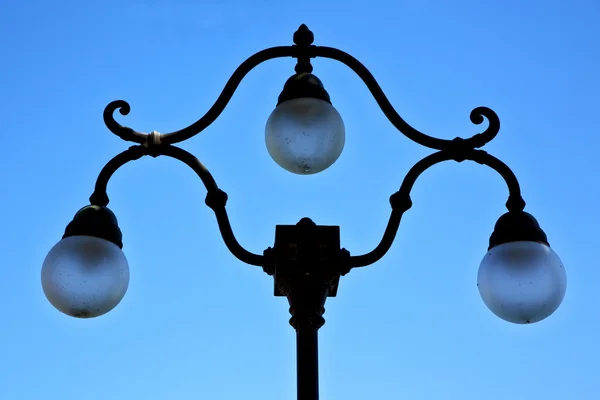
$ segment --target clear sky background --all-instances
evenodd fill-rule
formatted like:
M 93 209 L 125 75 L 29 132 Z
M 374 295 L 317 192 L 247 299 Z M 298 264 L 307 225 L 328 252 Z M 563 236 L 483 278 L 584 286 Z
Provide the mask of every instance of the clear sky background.
M 40 283 L 41 263 L 79 207 L 86 205 L 98 172 L 109 159 L 130 145 L 110 133 L 102 123 L 102 110 L 111 100 L 126 99 L 133 110 L 119 121 L 140 131 L 172 132 L 194 122 L 211 106 L 234 69 L 251 54 L 266 47 L 291 44 L 292 33 L 304 22 L 315 32 L 315 44 L 338 47 L 357 57 L 371 70 L 399 112 L 415 127 L 440 138 L 468 137 L 482 130 L 467 118 L 474 106 L 491 106 L 501 116 L 502 132 L 485 149 L 505 161 L 519 177 L 529 213 L 535 214 L 567 269 L 568 287 L 564 303 L 551 318 L 530 326 L 509 325 L 488 311 L 477 292 L 476 275 L 495 221 L 503 212 L 508 190 L 499 176 L 479 164 L 449 162 L 427 171 L 413 188 L 413 207 L 405 216 L 393 248 L 378 264 L 343 276 L 337 298 L 329 299 L 320 339 L 321 398 L 329 400 L 405 399 L 418 400 L 600 400 L 599 224 L 600 172 L 598 121 L 600 109 L 600 3 L 593 1 L 320 1 L 288 2 L 265 0 L 48 2 L 7 0 L 0 4 L 1 221 L 0 332 L 0 400 L 295 399 L 295 333 L 289 325 L 287 300 L 273 297 L 272 277 L 231 257 L 220 238 L 213 212 L 204 205 L 205 189 L 192 171 L 170 158 L 143 158 L 119 170 L 109 185 L 110 206 L 119 219 L 132 278 L 123 303 L 104 317 L 80 321 L 59 313 L 46 301 Z M 293 224 L 306 215 L 319 224 L 341 225 L 342 245 L 356 255 L 371 250 L 380 239 L 390 212 L 388 197 L 397 190 L 408 168 L 431 152 L 403 137 L 385 118 L 359 78 L 339 62 L 317 59 L 313 64 L 345 122 L 347 134 L 343 155 L 329 170 L 315 176 L 296 176 L 275 165 L 264 145 L 264 126 L 285 80 L 293 73 L 293 59 L 279 59 L 262 65 L 248 75 L 221 118 L 204 132 L 181 146 L 202 159 L 229 197 L 228 211 L 239 242 L 255 253 L 273 244 L 275 224 Z

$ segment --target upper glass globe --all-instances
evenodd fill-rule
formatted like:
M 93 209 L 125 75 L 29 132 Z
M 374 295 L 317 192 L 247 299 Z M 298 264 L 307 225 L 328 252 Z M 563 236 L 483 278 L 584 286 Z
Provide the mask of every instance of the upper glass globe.
M 565 269 L 560 259 L 550 247 L 543 243 L 527 241 L 516 241 L 498 245 L 490 249 L 482 261 L 478 273 L 478 286 L 481 297 L 488 308 L 499 317 L 512 323 L 525 324 L 541 321 L 551 315 L 560 305 L 565 295 L 567 281 Z
M 60 311 L 68 315 L 80 318 L 90 318 L 102 315 L 113 309 L 123 298 L 127 290 L 129 282 L 129 270 L 128 263 L 121 249 L 113 243 L 104 239 L 90 236 L 71 236 L 63 239 L 51 249 L 44 261 L 41 274 L 43 291 L 52 305 Z
M 268 119 L 265 132 L 266 145 L 269 153 L 275 162 L 283 168 L 293 173 L 300 174 L 313 174 L 323 171 L 334 163 L 341 154 L 345 141 L 345 127 L 341 116 L 331 104 L 323 100 L 305 97 L 285 101 L 278 105 Z

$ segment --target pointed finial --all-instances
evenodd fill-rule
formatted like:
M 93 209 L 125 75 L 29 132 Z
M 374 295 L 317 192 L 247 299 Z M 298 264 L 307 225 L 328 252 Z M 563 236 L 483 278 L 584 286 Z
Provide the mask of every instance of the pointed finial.
M 312 31 L 303 23 L 294 34 L 293 39 L 294 43 L 299 46 L 311 46 L 314 40 L 314 35 Z

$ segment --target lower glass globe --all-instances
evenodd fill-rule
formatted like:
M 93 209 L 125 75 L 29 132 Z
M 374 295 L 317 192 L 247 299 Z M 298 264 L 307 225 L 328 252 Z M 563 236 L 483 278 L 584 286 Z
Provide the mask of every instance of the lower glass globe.
M 567 281 L 565 269 L 560 259 L 550 247 L 542 243 L 526 241 L 518 241 L 501 244 L 490 249 L 482 261 L 478 273 L 478 286 L 481 297 L 488 308 L 499 317 L 512 323 L 523 324 L 538 322 L 550 316 L 560 305 L 565 295 Z
M 298 174 L 312 174 L 320 172 L 332 165 L 340 156 L 345 143 L 345 127 L 341 116 L 331 104 L 323 100 L 305 97 L 288 100 L 283 102 L 277 106 L 268 119 L 265 131 L 265 138 L 268 151 L 275 162 L 288 171 Z
M 113 243 L 104 239 L 90 236 L 72 236 L 63 239 L 51 249 L 44 261 L 41 274 L 43 291 L 52 305 L 60 311 L 71 316 L 81 318 L 90 318 L 102 315 L 113 309 L 123 298 L 127 290 L 129 282 L 129 270 L 128 263 L 121 249 Z

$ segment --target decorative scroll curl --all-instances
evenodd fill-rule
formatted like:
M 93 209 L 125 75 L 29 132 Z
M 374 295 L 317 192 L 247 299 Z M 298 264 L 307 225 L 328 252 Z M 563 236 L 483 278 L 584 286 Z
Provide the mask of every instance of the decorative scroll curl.
M 266 49 L 258 52 L 247 59 L 236 69 L 213 105 L 201 118 L 187 127 L 177 131 L 160 135 L 160 141 L 164 144 L 174 144 L 188 139 L 196 135 L 205 129 L 215 121 L 223 111 L 233 96 L 239 85 L 247 74 L 258 65 L 268 60 L 277 58 L 288 57 L 295 57 L 299 55 L 301 51 L 298 46 L 280 46 Z M 127 115 L 130 111 L 130 106 L 125 100 L 117 100 L 112 102 L 105 108 L 104 115 L 104 121 L 109 130 L 124 140 L 140 143 L 146 142 L 146 135 L 123 126 L 116 122 L 114 118 L 114 113 L 118 108 L 122 115 Z
M 395 127 L 408 138 L 417 143 L 429 148 L 441 150 L 452 146 L 451 140 L 437 138 L 428 135 L 414 128 L 402 118 L 392 105 L 376 80 L 369 70 L 359 61 L 349 54 L 341 50 L 335 48 L 319 46 L 314 46 L 310 54 L 314 57 L 323 57 L 336 60 L 344 64 L 354 71 L 361 79 L 365 84 L 384 114 Z M 484 117 L 489 120 L 489 125 L 484 132 L 477 134 L 470 138 L 463 139 L 465 147 L 477 148 L 484 145 L 495 137 L 499 131 L 500 127 L 499 119 L 494 111 L 486 107 L 477 107 L 470 113 L 470 118 L 473 123 L 478 125 L 482 123 Z
M 129 104 L 123 100 L 116 100 L 108 104 L 105 108 L 103 115 L 104 122 L 108 129 L 123 140 L 143 144 L 146 140 L 147 134 L 135 131 L 131 128 L 123 126 L 114 119 L 114 112 L 118 109 L 121 115 L 128 115 L 131 109 Z

